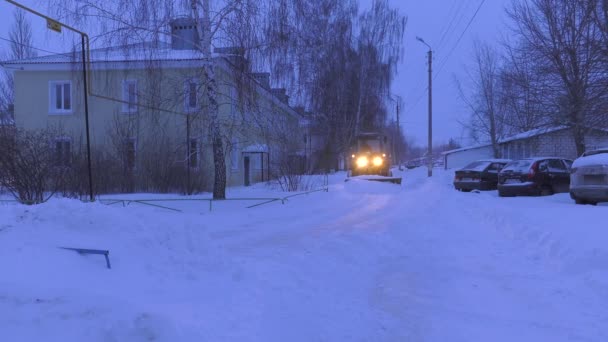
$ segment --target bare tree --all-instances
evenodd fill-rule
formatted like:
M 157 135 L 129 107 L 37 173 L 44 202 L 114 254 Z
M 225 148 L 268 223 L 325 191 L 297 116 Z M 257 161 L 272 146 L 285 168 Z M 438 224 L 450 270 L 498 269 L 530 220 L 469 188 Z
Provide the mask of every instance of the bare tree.
M 506 53 L 500 75 L 501 90 L 501 100 L 503 104 L 504 114 L 505 134 L 515 134 L 527 131 L 551 124 L 550 120 L 551 96 L 551 87 L 545 76 L 537 71 L 542 67 L 525 48 L 516 43 L 510 42 L 505 42 L 504 46 Z
M 467 72 L 472 89 L 472 94 L 468 95 L 464 91 L 461 83 L 457 81 L 457 84 L 461 99 L 464 101 L 471 112 L 471 123 L 469 127 L 474 138 L 490 142 L 492 146 L 494 157 L 500 157 L 500 149 L 498 144 L 504 133 L 504 103 L 501 98 L 501 69 L 499 56 L 495 50 L 485 43 L 476 42 L 475 47 L 472 67 L 468 68 Z
M 606 89 L 606 78 L 601 50 L 597 43 L 601 37 L 601 32 L 595 19 L 598 2 L 585 0 L 519 0 L 507 11 L 514 24 L 514 31 L 533 59 L 539 61 L 539 72 L 543 74 L 551 88 L 553 108 L 552 122 L 556 124 L 564 124 L 572 128 L 574 142 L 578 155 L 585 151 L 585 133 L 591 127 L 605 125 L 605 115 L 601 114 L 605 106 Z
M 16 60 L 35 57 L 37 53 L 33 47 L 33 41 L 31 25 L 23 10 L 18 8 L 13 11 L 13 17 L 9 31 L 9 48 L 7 56 L 0 56 L 0 58 L 10 60 Z M 3 69 L 2 81 L 0 79 L 0 113 L 9 111 L 7 106 L 14 103 L 14 80 L 11 70 Z

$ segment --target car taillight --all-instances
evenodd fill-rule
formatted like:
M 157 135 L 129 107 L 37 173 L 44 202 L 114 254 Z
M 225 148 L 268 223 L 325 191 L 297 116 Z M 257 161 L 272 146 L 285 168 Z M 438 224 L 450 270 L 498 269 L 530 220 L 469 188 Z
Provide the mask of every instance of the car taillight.
M 528 179 L 532 179 L 535 175 L 538 170 L 538 162 L 534 162 L 529 171 L 528 175 Z

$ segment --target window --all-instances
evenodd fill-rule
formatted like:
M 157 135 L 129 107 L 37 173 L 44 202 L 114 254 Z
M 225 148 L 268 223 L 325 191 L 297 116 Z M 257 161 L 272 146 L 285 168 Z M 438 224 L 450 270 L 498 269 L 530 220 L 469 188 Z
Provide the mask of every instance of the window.
M 200 153 L 198 141 L 197 139 L 191 139 L 189 143 L 189 164 L 190 168 L 198 168 L 199 166 L 199 153 Z
M 127 170 L 133 170 L 135 169 L 136 147 L 135 139 L 130 138 L 125 140 L 123 154 L 124 152 L 123 159 L 124 165 Z
M 49 113 L 59 114 L 70 113 L 72 112 L 72 104 L 71 81 L 50 81 L 49 84 Z
M 552 159 L 548 161 L 548 167 L 550 172 L 563 172 L 567 171 L 565 166 L 560 159 Z
M 505 164 L 503 163 L 492 163 L 488 169 L 487 170 L 488 172 L 493 173 L 497 173 L 503 168 Z
M 239 158 L 238 139 L 232 139 L 231 160 L 232 169 L 234 170 L 238 170 L 239 166 L 238 164 L 239 160 Z
M 127 113 L 137 112 L 137 80 L 124 80 L 122 84 L 122 100 L 124 101 L 122 105 L 122 112 Z
M 59 138 L 54 141 L 54 160 L 55 166 L 60 167 L 66 167 L 70 166 L 71 162 L 71 141 L 67 138 Z
M 199 86 L 197 82 L 190 80 L 185 82 L 185 94 L 184 99 L 185 99 L 184 103 L 186 111 L 194 111 L 199 108 L 198 101 L 198 88 Z

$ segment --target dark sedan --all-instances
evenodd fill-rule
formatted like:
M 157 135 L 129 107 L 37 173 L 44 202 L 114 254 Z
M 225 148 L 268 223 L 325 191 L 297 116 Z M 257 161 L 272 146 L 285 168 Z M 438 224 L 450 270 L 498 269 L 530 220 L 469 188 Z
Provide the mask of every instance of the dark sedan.
M 570 181 L 570 168 L 572 164 L 571 160 L 555 157 L 547 157 L 543 158 L 530 158 L 513 161 L 505 166 L 499 174 L 498 192 L 501 197 L 508 196 L 529 195 L 536 196 L 551 195 L 555 193 L 568 192 Z
M 476 161 L 455 172 L 454 185 L 455 189 L 460 191 L 467 192 L 474 190 L 494 190 L 497 188 L 498 176 L 499 171 L 511 160 L 497 159 L 488 159 Z

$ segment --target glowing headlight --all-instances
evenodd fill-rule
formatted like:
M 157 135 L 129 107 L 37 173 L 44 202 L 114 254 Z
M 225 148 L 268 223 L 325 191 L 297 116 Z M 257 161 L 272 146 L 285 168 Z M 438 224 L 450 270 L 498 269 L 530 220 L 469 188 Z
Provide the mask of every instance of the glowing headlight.
M 383 163 L 383 159 L 381 157 L 377 156 L 373 158 L 373 165 L 376 166 L 381 166 Z
M 367 166 L 369 162 L 366 156 L 360 156 L 356 161 L 357 166 L 360 168 L 365 167 Z

